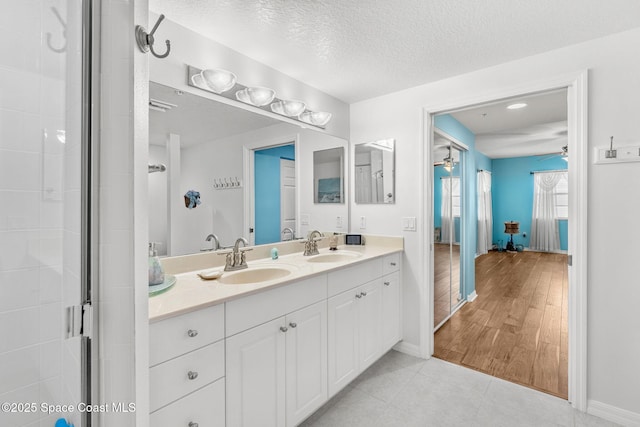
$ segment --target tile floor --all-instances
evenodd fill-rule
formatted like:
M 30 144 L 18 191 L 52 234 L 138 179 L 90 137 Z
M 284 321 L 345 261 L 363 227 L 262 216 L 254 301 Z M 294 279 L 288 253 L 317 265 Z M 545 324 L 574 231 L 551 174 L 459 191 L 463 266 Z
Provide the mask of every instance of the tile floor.
M 301 425 L 308 427 L 350 427 L 357 426 L 376 427 L 399 426 L 406 427 L 421 426 L 489 426 L 494 427 L 537 426 L 616 426 L 616 424 L 573 410 L 567 401 L 459 366 L 434 358 L 427 361 L 400 353 L 392 350 L 321 408 Z

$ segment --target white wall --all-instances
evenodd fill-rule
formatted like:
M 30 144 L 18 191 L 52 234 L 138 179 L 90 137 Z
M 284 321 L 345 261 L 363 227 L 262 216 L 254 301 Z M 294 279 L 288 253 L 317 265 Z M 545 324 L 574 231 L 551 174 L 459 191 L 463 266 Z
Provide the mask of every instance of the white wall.
M 208 68 L 221 68 L 233 72 L 238 78 L 238 82 L 246 86 L 265 86 L 274 89 L 278 98 L 285 99 L 298 99 L 304 101 L 311 110 L 332 112 L 332 119 L 326 127 L 326 132 L 347 139 L 349 132 L 349 106 L 337 99 L 214 41 L 206 38 L 171 21 L 169 16 L 162 24 L 162 38 L 170 39 L 172 44 L 172 52 L 167 58 L 161 59 L 150 58 L 150 80 L 171 87 L 228 103 L 232 102 L 225 98 L 188 86 L 186 82 L 187 64 L 203 69 Z M 247 106 L 248 109 L 262 113 L 264 111 Z M 152 14 L 150 19 L 155 23 L 156 15 Z
M 167 232 L 168 228 L 167 195 L 167 181 L 168 173 L 166 172 L 159 172 L 149 173 L 148 179 L 149 189 L 149 205 L 148 209 L 149 215 L 149 242 L 161 243 L 157 247 L 157 252 L 159 256 L 167 255 Z M 149 164 L 167 164 L 167 150 L 165 146 L 150 145 L 149 150 Z
M 416 154 L 422 141 L 422 106 L 451 103 L 474 96 L 482 97 L 507 87 L 512 88 L 571 72 L 589 69 L 589 148 L 606 144 L 612 134 L 619 143 L 640 140 L 640 131 L 637 125 L 640 109 L 638 98 L 640 91 L 640 29 L 538 55 L 351 105 L 351 143 L 355 144 L 381 138 L 396 138 L 396 204 L 384 206 L 351 205 L 352 224 L 361 216 L 367 216 L 367 233 L 401 235 L 405 236 L 404 293 L 404 338 L 409 344 L 418 345 L 420 330 L 419 322 L 418 303 L 429 273 L 420 269 L 428 260 L 419 258 L 418 233 L 401 231 L 400 217 L 419 216 L 419 225 L 427 217 L 421 217 L 422 196 L 417 194 L 418 183 L 417 178 L 421 160 Z M 628 184 L 640 182 L 640 163 L 615 165 L 589 166 L 589 196 L 588 323 L 588 399 L 640 414 L 640 401 L 637 396 L 640 379 L 638 364 L 640 355 L 640 312 L 635 305 L 640 298 L 638 251 L 636 245 L 640 238 L 640 227 L 626 227 L 623 233 L 611 232 L 616 224 L 635 224 L 640 210 L 640 187 Z

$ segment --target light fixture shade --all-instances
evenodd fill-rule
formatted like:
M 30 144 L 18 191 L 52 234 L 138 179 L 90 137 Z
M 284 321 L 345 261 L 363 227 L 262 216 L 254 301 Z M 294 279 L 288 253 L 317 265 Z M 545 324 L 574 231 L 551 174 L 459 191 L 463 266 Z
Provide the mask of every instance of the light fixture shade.
M 214 92 L 220 94 L 225 92 L 234 87 L 237 79 L 235 74 L 226 70 L 218 69 L 206 69 L 201 72 L 202 79 L 208 88 Z
M 333 114 L 326 112 L 305 111 L 300 114 L 298 118 L 302 121 L 309 124 L 317 126 L 325 126 L 330 120 Z
M 306 104 L 301 101 L 293 100 L 280 100 L 271 104 L 271 110 L 275 113 L 291 117 L 296 117 L 303 113 L 306 108 Z
M 505 228 L 504 234 L 518 234 L 520 233 L 519 228 L 519 222 L 511 221 L 509 222 L 504 222 Z
M 451 171 L 453 168 L 453 163 L 450 159 L 446 159 L 445 158 L 443 167 L 447 172 L 451 172 Z
M 273 100 L 275 96 L 275 91 L 271 89 L 263 87 L 248 87 L 236 92 L 236 98 L 241 102 L 260 107 L 270 104 Z

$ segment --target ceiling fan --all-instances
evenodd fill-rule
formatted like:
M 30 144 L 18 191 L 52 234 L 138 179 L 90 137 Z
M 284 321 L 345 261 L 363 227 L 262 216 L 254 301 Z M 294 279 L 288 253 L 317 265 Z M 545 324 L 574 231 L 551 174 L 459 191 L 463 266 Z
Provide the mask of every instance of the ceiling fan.
M 545 156 L 540 158 L 539 157 L 538 161 L 542 161 L 557 157 L 561 157 L 563 160 L 568 161 L 568 145 L 564 145 L 561 149 L 561 151 L 559 152 L 549 153 L 538 155 L 539 156 Z

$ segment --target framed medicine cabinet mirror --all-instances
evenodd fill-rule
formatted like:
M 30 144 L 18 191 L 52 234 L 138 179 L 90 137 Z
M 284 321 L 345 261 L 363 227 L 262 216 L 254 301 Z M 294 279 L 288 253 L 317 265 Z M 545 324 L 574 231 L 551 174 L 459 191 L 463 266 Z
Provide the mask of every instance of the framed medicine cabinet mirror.
M 395 139 L 384 139 L 355 145 L 354 167 L 355 173 L 355 202 L 359 204 L 391 204 L 395 203 Z

